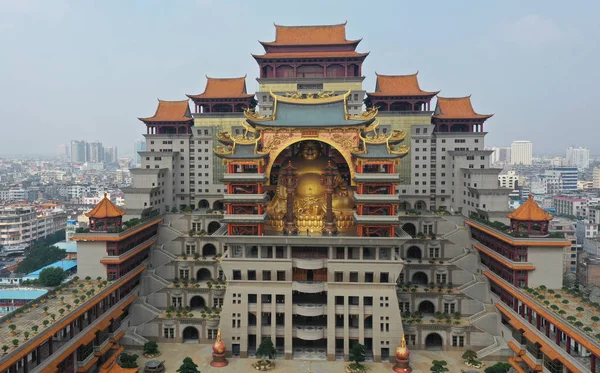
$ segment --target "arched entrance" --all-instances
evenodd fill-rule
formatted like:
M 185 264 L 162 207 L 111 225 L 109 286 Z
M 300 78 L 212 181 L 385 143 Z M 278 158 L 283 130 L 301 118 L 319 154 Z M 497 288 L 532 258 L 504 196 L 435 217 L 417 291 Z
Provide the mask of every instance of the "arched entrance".
M 196 295 L 191 298 L 190 303 L 190 308 L 192 311 L 197 310 L 202 310 L 206 308 L 206 303 L 203 297 L 202 296 Z
M 204 245 L 202 251 L 202 255 L 205 257 L 212 257 L 216 255 L 216 247 L 212 244 L 208 243 Z
M 409 247 L 406 254 L 406 258 L 409 259 L 422 259 L 422 253 L 420 248 L 416 246 L 412 246 L 410 247 Z
M 199 333 L 197 328 L 192 326 L 187 326 L 183 331 L 183 339 L 184 343 L 197 343 L 199 339 Z
M 224 206 L 222 201 L 218 200 L 213 203 L 213 210 L 223 210 Z
M 221 226 L 222 225 L 218 222 L 214 221 L 208 224 L 208 234 L 211 234 L 218 230 Z
M 425 342 L 425 346 L 427 350 L 442 350 L 443 344 L 443 340 L 441 336 L 437 333 L 431 333 L 426 337 Z
M 212 279 L 212 277 L 211 273 L 208 269 L 204 268 L 199 269 L 197 272 L 196 280 L 199 281 L 208 281 Z
M 427 209 L 427 205 L 425 201 L 420 200 L 415 203 L 415 209 L 418 210 L 425 210 Z
M 206 200 L 204 199 L 199 201 L 198 206 L 199 209 L 208 209 L 210 206 L 209 202 Z
M 427 285 L 428 283 L 428 275 L 423 272 L 419 271 L 419 272 L 414 273 L 412 277 L 412 283 L 416 285 Z
M 419 304 L 418 309 L 419 313 L 423 315 L 433 315 L 435 312 L 435 308 L 434 304 L 430 301 L 424 300 Z
M 412 237 L 416 237 L 416 228 L 414 224 L 410 223 L 406 223 L 402 225 L 402 230 Z

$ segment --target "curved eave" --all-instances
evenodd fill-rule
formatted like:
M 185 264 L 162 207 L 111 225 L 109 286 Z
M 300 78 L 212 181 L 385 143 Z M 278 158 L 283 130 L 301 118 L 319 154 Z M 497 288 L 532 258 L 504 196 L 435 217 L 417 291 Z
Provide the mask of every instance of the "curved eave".
M 203 100 L 201 99 L 209 100 L 230 99 L 246 99 L 254 97 L 254 94 L 243 94 L 227 96 L 223 97 L 211 96 L 205 96 L 203 92 L 202 94 L 192 95 L 186 94 L 187 97 L 193 100 Z
M 344 42 L 332 43 L 321 43 L 313 44 L 315 43 L 299 44 L 280 43 L 276 40 L 271 42 L 257 41 L 263 46 L 275 46 L 286 47 L 290 46 L 291 47 L 314 46 L 318 45 L 319 46 L 330 46 L 349 45 L 353 45 L 357 46 L 362 40 L 362 38 L 354 40 L 345 40 Z
M 353 58 L 359 58 L 363 60 L 371 53 L 369 52 L 362 53 L 360 52 L 355 52 L 355 55 L 345 56 L 327 56 L 327 52 L 324 52 L 323 55 L 305 56 L 282 56 L 280 57 L 276 55 L 279 53 L 271 53 L 271 55 L 264 54 L 262 55 L 255 54 L 251 54 L 254 59 L 257 60 L 283 59 L 291 60 L 294 59 L 330 59 Z M 288 54 L 282 52 L 283 55 Z
M 399 98 L 397 99 L 404 98 L 425 97 L 432 98 L 439 94 L 442 91 L 429 92 L 425 91 L 421 91 L 420 93 L 407 94 L 403 94 L 401 95 L 396 93 L 374 92 L 368 92 L 365 94 L 369 97 L 386 97 Z
M 385 156 L 377 155 L 379 156 L 371 156 L 367 153 L 354 153 L 354 152 L 351 154 L 358 158 L 365 159 L 377 160 L 380 159 L 386 160 L 391 159 L 399 159 L 405 157 L 408 153 L 408 152 L 401 154 L 397 154 L 391 153 Z
M 441 115 L 433 115 L 431 119 L 451 120 L 470 120 L 483 119 L 485 120 L 490 118 L 495 114 L 490 114 L 486 115 L 482 114 L 477 114 L 470 116 L 447 116 L 443 114 L 439 114 Z
M 257 154 L 246 156 L 241 156 L 234 154 L 224 154 L 215 152 L 214 154 L 218 157 L 224 159 L 240 160 L 241 159 L 260 159 L 268 157 L 268 154 Z
M 300 122 L 296 124 L 285 124 L 277 123 L 277 120 L 254 121 L 247 118 L 247 122 L 253 126 L 267 127 L 272 128 L 270 127 L 292 128 L 301 127 L 306 129 L 323 128 L 328 128 L 333 127 L 337 128 L 342 127 L 356 127 L 367 126 L 373 122 L 376 118 L 373 118 L 366 121 L 348 120 L 343 120 L 338 124 L 315 125 L 315 126 L 308 125 L 305 123 Z
M 180 123 L 184 123 L 188 122 L 193 123 L 193 118 L 185 119 L 173 119 L 169 120 L 161 119 L 156 119 L 152 117 L 148 118 L 139 118 L 137 119 L 145 123 L 157 123 L 161 122 L 166 123 L 171 123 L 175 122 Z

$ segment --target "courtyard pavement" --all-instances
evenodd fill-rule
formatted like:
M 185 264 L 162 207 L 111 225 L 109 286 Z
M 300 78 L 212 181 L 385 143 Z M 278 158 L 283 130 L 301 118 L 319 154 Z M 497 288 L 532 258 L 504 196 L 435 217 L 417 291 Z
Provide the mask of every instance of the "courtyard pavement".
M 211 345 L 199 344 L 185 344 L 159 343 L 159 350 L 161 354 L 156 360 L 165 360 L 166 373 L 175 373 L 185 357 L 191 357 L 198 366 L 199 370 L 203 373 L 240 373 L 257 371 L 250 366 L 256 359 L 229 358 L 229 366 L 222 368 L 214 368 L 209 365 L 212 354 Z M 411 351 L 411 366 L 414 373 L 429 372 L 432 360 L 447 360 L 450 373 L 459 373 L 463 370 L 468 371 L 461 358 L 463 351 Z M 310 362 L 302 360 L 275 360 L 277 365 L 273 372 L 298 373 L 307 373 L 309 367 L 313 373 L 344 373 L 347 362 L 314 361 Z M 391 363 L 370 363 L 365 363 L 371 373 L 393 372 Z M 141 372 L 146 361 L 151 360 L 142 356 L 140 351 L 125 351 L 129 353 L 135 352 L 140 356 L 138 363 Z M 495 363 L 486 361 L 486 366 L 475 372 L 483 372 L 484 368 Z

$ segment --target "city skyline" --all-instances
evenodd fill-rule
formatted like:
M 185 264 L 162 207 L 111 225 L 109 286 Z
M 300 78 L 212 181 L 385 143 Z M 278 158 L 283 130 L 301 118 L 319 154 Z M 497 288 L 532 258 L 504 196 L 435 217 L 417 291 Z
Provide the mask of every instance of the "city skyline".
M 466 9 L 451 19 L 447 18 L 448 4 L 437 4 L 425 18 L 415 17 L 420 12 L 417 5 L 406 4 L 403 8 L 391 3 L 385 7 L 391 11 L 376 15 L 382 20 L 365 26 L 363 12 L 350 12 L 334 17 L 300 9 L 291 14 L 269 5 L 267 15 L 243 3 L 235 3 L 245 21 L 232 17 L 226 31 L 215 38 L 204 38 L 201 48 L 196 41 L 197 31 L 218 29 L 217 20 L 209 15 L 219 12 L 222 7 L 209 2 L 172 4 L 166 13 L 157 2 L 148 2 L 141 10 L 132 5 L 109 2 L 93 5 L 61 1 L 51 6 L 34 0 L 23 2 L 2 2 L 0 22 L 9 32 L 0 37 L 5 42 L 8 57 L 0 63 L 6 73 L 0 73 L 0 79 L 15 87 L 12 93 L 1 97 L 6 105 L 1 114 L 11 122 L 16 123 L 13 140 L 0 142 L 4 154 L 52 154 L 64 133 L 69 132 L 73 138 L 95 138 L 104 142 L 118 133 L 120 142 L 114 145 L 122 149 L 130 149 L 132 141 L 140 137 L 143 127 L 137 120 L 138 115 L 150 115 L 155 108 L 148 103 L 157 99 L 184 99 L 182 92 L 198 93 L 205 84 L 204 72 L 217 77 L 248 75 L 248 92 L 257 90 L 255 63 L 249 54 L 260 51 L 256 37 L 267 40 L 273 36 L 270 21 L 282 24 L 323 24 L 347 21 L 352 25 L 351 37 L 363 36 L 364 49 L 373 51 L 364 67 L 365 86 L 368 91 L 374 90 L 375 72 L 386 74 L 409 74 L 418 71 L 422 86 L 427 89 L 442 89 L 441 97 L 473 95 L 474 104 L 482 113 L 494 113 L 488 124 L 491 146 L 505 146 L 518 138 L 532 138 L 540 155 L 560 154 L 571 144 L 580 142 L 594 153 L 598 150 L 591 138 L 576 140 L 577 134 L 593 131 L 593 116 L 584 108 L 592 104 L 594 83 L 598 76 L 587 64 L 596 52 L 570 53 L 571 49 L 586 50 L 582 45 L 597 42 L 591 11 L 581 15 L 571 9 L 561 9 L 559 2 L 546 2 L 542 11 L 533 4 L 516 7 L 486 4 L 460 5 Z M 426 20 L 436 26 L 392 46 L 387 36 L 421 28 L 418 24 Z M 44 87 L 58 87 L 32 110 L 25 109 L 31 91 L 45 91 Z M 577 92 L 582 98 L 548 106 L 546 101 Z M 556 144 L 555 131 L 546 131 L 545 127 L 562 128 L 566 122 L 573 130 L 560 135 L 563 143 Z M 99 34 L 92 31 L 94 23 L 111 22 L 113 31 Z M 32 130 L 38 132 L 46 141 L 29 147 Z M 438 56 L 452 53 L 452 62 L 439 65 Z M 37 48 L 21 49 L 35 37 Z M 163 25 L 176 23 L 177 27 L 154 27 L 158 18 Z M 79 22 L 84 14 L 95 14 L 85 23 Z M 73 101 L 68 111 L 59 103 Z M 184 48 L 191 48 L 180 57 L 173 58 Z M 562 83 L 568 70 L 570 75 L 567 85 Z M 74 42 L 82 45 L 77 50 L 70 48 Z M 204 57 L 218 54 L 223 57 L 218 59 Z M 97 52 L 112 49 L 118 54 Z M 107 21 L 107 14 L 120 14 Z M 196 14 L 181 19 L 180 14 Z M 270 20 L 266 22 L 252 21 L 259 18 Z M 592 71 L 592 75 L 583 75 L 582 71 Z M 125 85 L 115 91 L 116 83 Z M 561 58 L 552 58 L 560 50 Z M 256 36 L 245 31 L 250 27 Z M 82 93 L 92 90 L 91 96 Z M 92 109 L 95 115 L 86 115 Z M 53 41 L 44 43 L 46 37 Z

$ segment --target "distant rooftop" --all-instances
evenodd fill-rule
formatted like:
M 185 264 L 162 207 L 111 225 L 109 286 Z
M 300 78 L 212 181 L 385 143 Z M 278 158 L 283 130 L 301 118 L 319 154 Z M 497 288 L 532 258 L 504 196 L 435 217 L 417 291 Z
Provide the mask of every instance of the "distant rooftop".
M 62 260 L 48 265 L 24 276 L 23 278 L 24 280 L 31 279 L 38 279 L 40 274 L 43 269 L 55 267 L 61 268 L 66 271 L 70 270 L 76 267 L 77 265 L 77 261 L 75 260 Z
M 56 243 L 52 246 L 55 246 L 66 251 L 68 253 L 77 253 L 77 242 L 73 241 L 68 242 L 64 241 L 63 241 Z
M 14 289 L 0 289 L 0 299 L 11 299 L 28 300 L 32 300 L 37 298 L 47 293 L 49 291 L 44 289 L 22 288 L 16 288 Z

